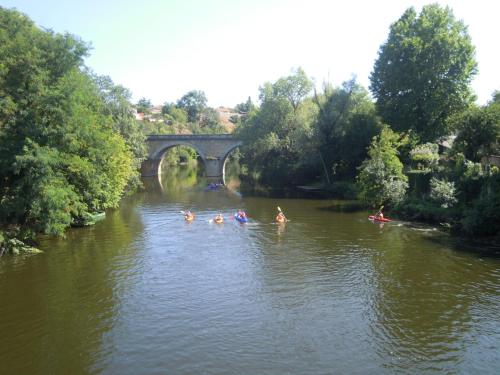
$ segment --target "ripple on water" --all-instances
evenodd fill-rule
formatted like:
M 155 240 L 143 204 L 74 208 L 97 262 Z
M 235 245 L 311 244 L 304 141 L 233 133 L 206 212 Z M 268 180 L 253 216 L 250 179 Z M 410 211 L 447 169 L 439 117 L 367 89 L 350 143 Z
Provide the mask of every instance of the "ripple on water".
M 480 257 L 456 250 L 447 239 L 433 232 L 416 231 L 407 226 L 375 225 L 367 221 L 364 213 L 339 213 L 317 210 L 324 203 L 312 200 L 274 200 L 255 198 L 226 198 L 222 195 L 191 191 L 177 199 L 167 193 L 143 196 L 110 213 L 105 221 L 92 228 L 71 232 L 65 240 L 47 239 L 44 243 L 46 253 L 24 263 L 0 265 L 1 331 L 11 333 L 2 337 L 1 348 L 11 347 L 14 354 L 2 355 L 3 365 L 18 373 L 34 373 L 39 369 L 47 369 L 46 373 L 65 373 L 64 369 L 73 368 L 74 372 L 207 374 L 362 373 L 493 373 L 500 365 L 496 349 L 499 345 L 500 269 L 498 259 Z M 247 209 L 251 222 L 243 226 L 229 218 L 239 208 Z M 292 220 L 283 226 L 272 223 L 278 203 Z M 186 224 L 180 211 L 189 208 L 196 213 L 196 221 Z M 227 218 L 222 226 L 208 223 L 219 210 Z M 27 291 L 30 298 L 19 298 L 16 288 Z M 32 365 L 20 359 L 28 353 L 33 358 Z

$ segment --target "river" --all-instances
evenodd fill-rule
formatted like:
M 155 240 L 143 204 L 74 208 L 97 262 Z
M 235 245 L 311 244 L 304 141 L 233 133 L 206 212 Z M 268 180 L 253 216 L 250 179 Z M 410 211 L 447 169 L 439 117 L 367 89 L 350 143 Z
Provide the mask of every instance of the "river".
M 378 226 L 367 220 L 367 212 L 343 212 L 329 209 L 335 201 L 314 199 L 276 199 L 245 196 L 231 190 L 205 191 L 196 173 L 178 169 L 158 180 L 145 180 L 147 190 L 124 199 L 120 208 L 108 211 L 106 219 L 92 227 L 70 230 L 65 238 L 42 237 L 40 241 L 41 255 L 0 258 L 0 374 L 355 374 L 496 373 L 500 367 L 500 260 L 432 228 L 397 221 Z M 239 208 L 247 210 L 251 222 L 242 225 L 229 218 Z M 273 223 L 279 205 L 291 221 L 282 225 Z M 189 209 L 197 214 L 194 222 L 186 223 L 179 211 Z M 221 226 L 208 222 L 219 211 L 227 218 Z

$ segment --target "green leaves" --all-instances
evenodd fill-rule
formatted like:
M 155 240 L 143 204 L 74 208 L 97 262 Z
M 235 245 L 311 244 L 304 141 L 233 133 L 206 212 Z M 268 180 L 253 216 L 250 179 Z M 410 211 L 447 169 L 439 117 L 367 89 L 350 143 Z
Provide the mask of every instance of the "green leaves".
M 327 85 L 321 95 L 315 94 L 314 101 L 320 110 L 314 125 L 315 141 L 323 159 L 330 168 L 334 167 L 335 178 L 352 178 L 356 174 L 356 169 L 367 156 L 366 151 L 373 137 L 379 133 L 381 128 L 381 122 L 375 111 L 375 108 L 366 90 L 353 79 L 346 82 L 340 87 L 334 88 Z
M 474 107 L 456 116 L 450 121 L 452 125 L 457 133 L 453 146 L 453 151 L 462 153 L 469 159 L 476 162 L 480 162 L 482 157 L 494 154 L 500 151 L 500 104 L 493 102 L 486 106 L 481 108 Z
M 403 173 L 403 165 L 398 158 L 396 146 L 398 142 L 398 135 L 393 132 L 388 128 L 384 128 L 379 136 L 374 138 L 372 143 L 368 152 L 369 158 L 364 161 L 360 168 L 357 178 L 357 183 L 360 192 L 359 195 L 360 199 L 372 206 L 379 206 L 383 204 L 395 204 L 402 201 L 408 188 L 408 178 Z
M 191 122 L 196 122 L 199 118 L 200 114 L 204 111 L 207 106 L 207 99 L 203 91 L 192 90 L 179 99 L 177 103 L 177 107 L 180 108 L 185 109 L 188 115 L 188 120 Z
M 144 139 L 131 120 L 132 113 L 128 91 L 115 85 L 108 79 L 97 79 L 84 71 L 82 60 L 87 51 L 86 45 L 77 38 L 68 34 L 62 35 L 38 29 L 32 22 L 17 12 L 0 8 L 0 118 L 0 224 L 12 224 L 50 234 L 61 234 L 76 218 L 117 205 L 127 184 L 138 173 L 134 168 L 138 167 L 144 152 Z
M 392 24 L 387 42 L 380 47 L 379 55 L 370 78 L 371 82 L 370 89 L 377 100 L 377 108 L 384 121 L 397 131 L 405 131 L 411 129 L 417 132 L 422 141 L 432 141 L 446 133 L 446 120 L 453 114 L 466 108 L 471 102 L 473 98 L 469 84 L 476 72 L 475 51 L 466 28 L 461 21 L 457 21 L 449 8 L 442 8 L 436 4 L 423 6 L 422 13 L 418 16 L 413 8 L 408 9 L 399 20 Z

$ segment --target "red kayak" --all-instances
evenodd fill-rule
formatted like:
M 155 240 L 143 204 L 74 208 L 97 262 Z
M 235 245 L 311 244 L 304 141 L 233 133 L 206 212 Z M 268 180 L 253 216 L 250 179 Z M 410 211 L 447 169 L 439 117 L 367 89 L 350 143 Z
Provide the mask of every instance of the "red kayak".
M 374 216 L 376 215 L 371 215 L 367 218 L 370 220 L 382 222 L 391 222 L 392 220 L 388 218 L 381 218 Z

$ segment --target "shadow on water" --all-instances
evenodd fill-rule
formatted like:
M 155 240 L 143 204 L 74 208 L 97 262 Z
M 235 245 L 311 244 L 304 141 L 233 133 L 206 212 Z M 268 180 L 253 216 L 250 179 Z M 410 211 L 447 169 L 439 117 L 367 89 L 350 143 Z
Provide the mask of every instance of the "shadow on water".
M 453 248 L 453 250 L 464 253 L 474 254 L 480 257 L 496 259 L 500 259 L 500 241 L 498 238 L 486 239 L 474 239 L 459 237 L 454 237 L 450 235 L 444 234 L 441 236 L 429 237 L 425 239 L 439 245 Z

